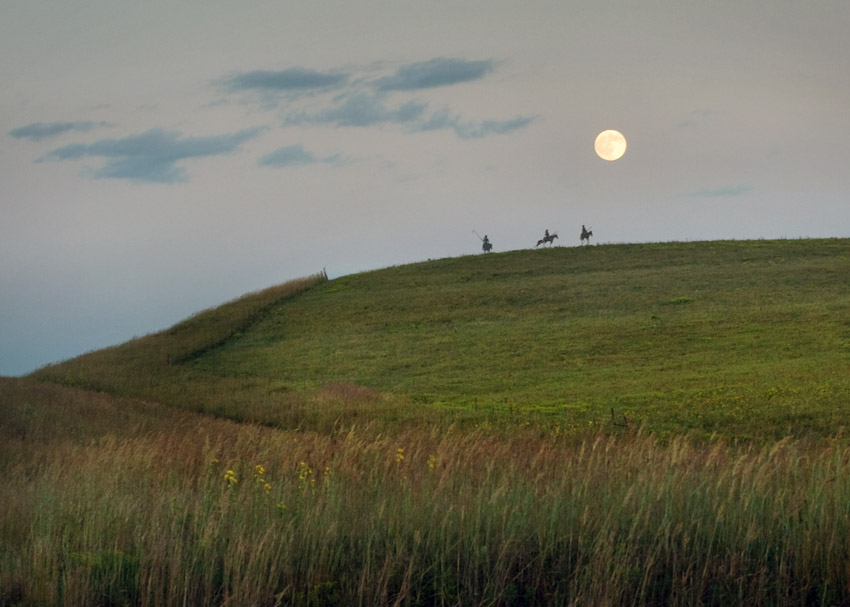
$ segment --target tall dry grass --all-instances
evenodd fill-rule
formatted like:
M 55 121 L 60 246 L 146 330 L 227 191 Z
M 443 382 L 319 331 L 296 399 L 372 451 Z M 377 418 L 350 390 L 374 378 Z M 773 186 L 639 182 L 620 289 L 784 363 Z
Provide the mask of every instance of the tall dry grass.
M 665 444 L 640 433 L 598 433 L 579 439 L 521 431 L 509 436 L 422 427 L 390 435 L 369 428 L 322 433 L 283 431 L 202 416 L 141 402 L 18 380 L 0 381 L 0 455 L 5 463 L 0 493 L 0 604 L 43 605 L 741 605 L 829 605 L 850 602 L 847 579 L 850 560 L 850 449 L 840 441 L 812 442 L 787 440 L 764 447 L 693 443 L 682 437 Z M 366 398 L 355 390 L 340 388 L 333 398 Z

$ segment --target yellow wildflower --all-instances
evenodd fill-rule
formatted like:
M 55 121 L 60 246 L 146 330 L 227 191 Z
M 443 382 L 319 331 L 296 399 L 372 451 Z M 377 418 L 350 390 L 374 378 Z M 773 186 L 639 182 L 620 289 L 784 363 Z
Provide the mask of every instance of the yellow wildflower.
M 299 475 L 299 489 L 304 490 L 307 485 L 309 479 L 309 484 L 315 484 L 315 479 L 313 476 L 313 471 L 307 463 L 302 460 L 299 464 L 300 468 Z

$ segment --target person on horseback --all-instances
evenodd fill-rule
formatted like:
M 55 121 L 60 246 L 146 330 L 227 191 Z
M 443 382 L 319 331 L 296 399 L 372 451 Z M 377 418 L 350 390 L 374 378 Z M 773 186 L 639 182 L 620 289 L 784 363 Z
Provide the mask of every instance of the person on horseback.
M 482 249 L 485 253 L 490 251 L 492 249 L 492 245 L 489 240 L 488 235 L 485 234 L 485 235 L 482 240 Z
M 551 245 L 554 243 L 554 239 L 558 238 L 557 232 L 550 234 L 548 228 L 545 231 L 544 237 L 537 242 L 536 246 L 540 246 L 542 244 L 547 244 Z

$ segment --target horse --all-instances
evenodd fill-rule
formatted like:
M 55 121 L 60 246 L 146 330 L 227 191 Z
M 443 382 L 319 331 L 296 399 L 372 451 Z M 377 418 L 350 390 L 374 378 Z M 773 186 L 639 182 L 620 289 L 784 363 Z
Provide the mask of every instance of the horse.
M 592 230 L 587 230 L 583 224 L 580 239 L 581 243 L 583 244 L 586 239 L 587 243 L 588 245 L 589 243 L 590 238 L 593 234 Z
M 558 237 L 557 233 L 552 233 L 552 234 L 544 236 L 544 238 L 543 238 L 537 242 L 536 247 L 547 243 L 551 245 L 552 244 L 553 244 L 554 239 L 558 238 Z

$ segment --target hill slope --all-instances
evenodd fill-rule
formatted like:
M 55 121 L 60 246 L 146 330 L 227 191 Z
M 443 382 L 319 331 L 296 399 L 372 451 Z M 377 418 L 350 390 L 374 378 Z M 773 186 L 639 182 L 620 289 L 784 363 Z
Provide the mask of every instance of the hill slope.
M 182 346 L 180 327 L 44 369 L 34 376 L 149 398 L 223 415 L 281 425 L 348 422 L 350 418 L 422 416 L 487 423 L 536 421 L 573 430 L 610 420 L 612 412 L 660 432 L 686 429 L 744 436 L 771 436 L 812 431 L 831 434 L 846 423 L 843 411 L 850 393 L 846 372 L 850 350 L 850 239 L 820 240 L 677 243 L 600 246 L 521 251 L 438 260 L 313 282 L 264 306 L 246 322 L 199 347 Z M 222 324 L 229 315 L 210 311 L 195 318 L 195 323 Z

